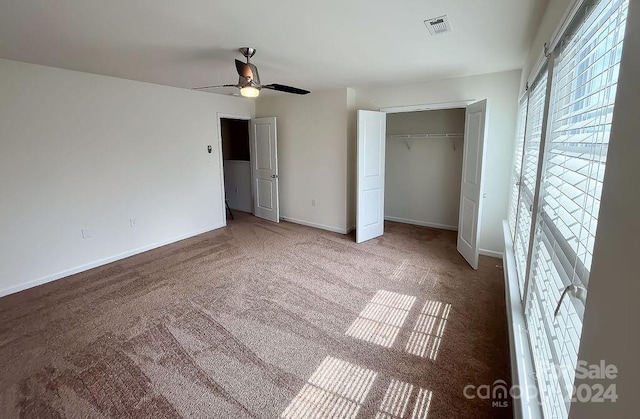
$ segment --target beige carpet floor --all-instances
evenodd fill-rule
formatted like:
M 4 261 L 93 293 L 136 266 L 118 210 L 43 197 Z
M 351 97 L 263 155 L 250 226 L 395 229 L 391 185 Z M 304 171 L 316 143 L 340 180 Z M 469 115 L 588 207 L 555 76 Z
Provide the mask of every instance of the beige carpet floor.
M 491 384 L 497 379 L 509 381 L 508 348 L 501 260 L 482 257 L 479 271 L 471 270 L 455 249 L 456 233 L 387 222 L 384 236 L 358 246 L 351 237 L 286 223 L 274 224 L 240 213 L 227 227 L 0 299 L 0 418 L 125 417 L 275 418 L 280 417 L 476 418 L 511 417 L 511 408 L 492 407 L 490 400 L 464 398 L 464 386 Z

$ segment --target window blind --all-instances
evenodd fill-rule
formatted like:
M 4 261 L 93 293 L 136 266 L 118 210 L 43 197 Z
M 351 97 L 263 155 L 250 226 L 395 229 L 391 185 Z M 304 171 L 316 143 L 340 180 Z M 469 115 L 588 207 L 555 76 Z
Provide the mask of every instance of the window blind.
M 530 89 L 528 112 L 522 162 L 522 167 L 520 181 L 520 191 L 518 201 L 516 226 L 514 237 L 514 243 L 515 261 L 521 296 L 524 296 L 524 289 L 529 248 L 533 206 L 536 187 L 539 157 L 543 126 L 545 104 L 547 85 L 547 70 L 545 66 L 540 76 Z
M 526 316 L 544 417 L 565 418 L 568 414 L 580 340 L 586 292 L 564 299 L 556 319 L 553 314 L 563 291 L 570 283 L 587 289 L 605 168 L 628 5 L 628 0 L 602 0 L 585 6 L 585 11 L 569 27 L 568 32 L 557 48 L 550 105 L 550 124 L 545 147 L 538 213 L 534 239 L 530 284 L 526 298 Z
M 528 97 L 526 93 L 520 101 L 517 119 L 517 127 L 514 151 L 514 161 L 512 175 L 512 184 L 509 203 L 508 221 L 511 231 L 511 238 L 514 239 L 515 237 L 519 195 L 521 180 L 523 151 L 525 136 L 527 115 Z

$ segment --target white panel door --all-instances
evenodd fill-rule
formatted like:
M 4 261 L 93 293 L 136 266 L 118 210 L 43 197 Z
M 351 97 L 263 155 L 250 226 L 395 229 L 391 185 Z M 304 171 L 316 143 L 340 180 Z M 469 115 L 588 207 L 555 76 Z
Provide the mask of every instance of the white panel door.
M 276 117 L 270 117 L 268 118 L 260 118 L 251 120 L 250 129 L 250 140 L 251 168 L 253 192 L 254 210 L 254 215 L 275 222 L 279 222 L 279 201 L 278 178 L 277 151 L 277 142 Z
M 385 163 L 386 113 L 380 112 L 358 110 L 357 166 L 357 203 L 356 226 L 356 242 L 360 243 L 382 235 L 384 227 L 384 199 Z
M 470 105 L 466 108 L 462 177 L 457 248 L 460 253 L 475 270 L 478 266 L 478 242 L 480 230 L 480 222 L 482 210 L 482 177 L 484 162 L 484 145 L 486 134 L 487 101 L 483 100 Z

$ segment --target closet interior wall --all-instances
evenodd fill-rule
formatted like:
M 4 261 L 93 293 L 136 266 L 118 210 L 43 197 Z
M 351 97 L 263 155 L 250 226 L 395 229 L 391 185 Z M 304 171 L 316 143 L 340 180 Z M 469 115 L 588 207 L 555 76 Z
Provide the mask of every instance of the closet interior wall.
M 403 135 L 427 134 L 463 134 L 465 125 L 465 108 L 387 114 L 385 198 L 385 219 L 400 222 L 453 230 L 457 230 L 458 224 L 463 152 L 463 137 L 432 136 L 421 138 L 402 138 Z

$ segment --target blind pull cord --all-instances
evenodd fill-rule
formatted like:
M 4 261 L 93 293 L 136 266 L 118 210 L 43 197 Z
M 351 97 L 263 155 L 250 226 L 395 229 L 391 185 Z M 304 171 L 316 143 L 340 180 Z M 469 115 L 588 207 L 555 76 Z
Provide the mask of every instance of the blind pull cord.
M 556 308 L 554 312 L 554 323 L 556 319 L 561 307 L 561 305 L 564 299 L 568 292 L 572 292 L 575 296 L 576 295 L 583 292 L 587 290 L 583 287 L 572 283 L 564 289 L 559 300 Z

